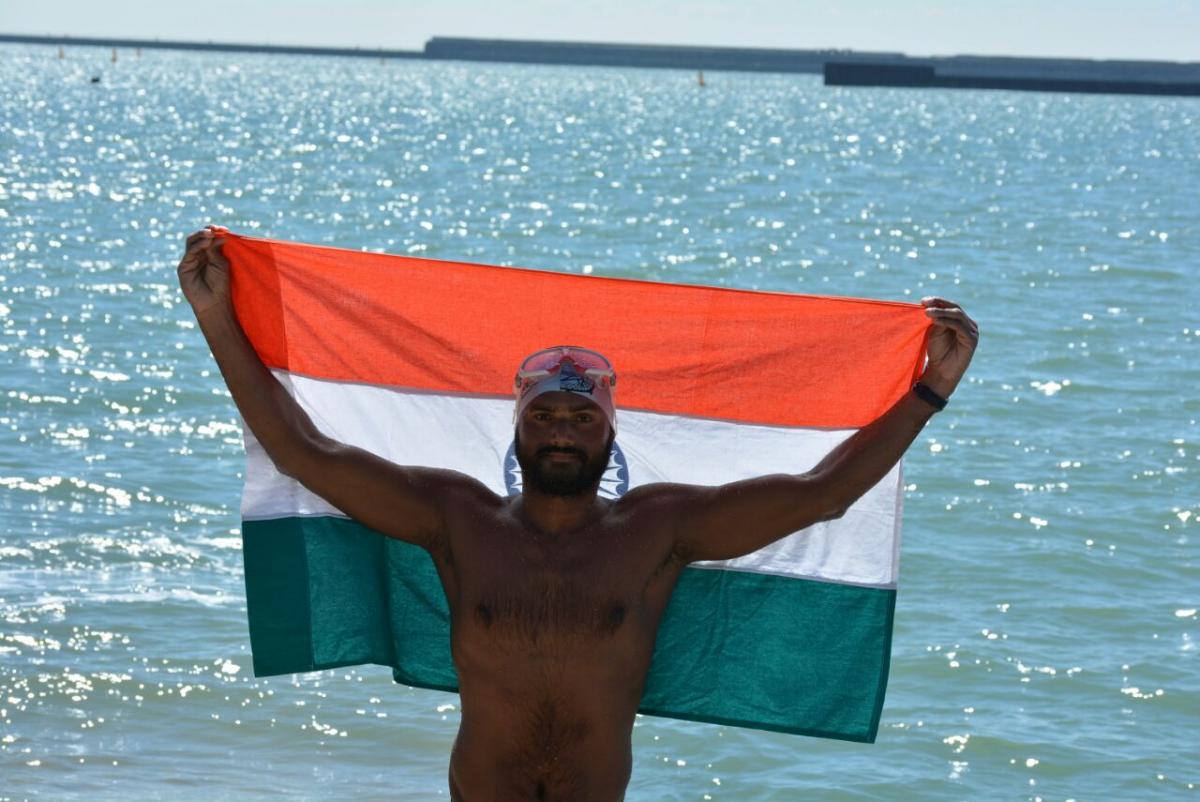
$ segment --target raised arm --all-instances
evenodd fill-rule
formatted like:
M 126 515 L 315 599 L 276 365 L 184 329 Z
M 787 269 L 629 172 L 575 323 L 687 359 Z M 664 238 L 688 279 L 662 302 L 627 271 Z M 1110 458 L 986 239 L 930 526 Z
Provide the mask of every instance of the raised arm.
M 680 515 L 675 551 L 682 561 L 729 559 L 747 554 L 819 521 L 840 517 L 853 503 L 887 474 L 895 465 L 937 409 L 910 390 L 883 415 L 836 447 L 816 466 L 804 474 L 766 476 L 715 487 L 689 487 L 679 489 Z M 920 381 L 943 398 L 948 398 L 966 371 L 978 341 L 978 327 L 960 308 L 943 298 L 926 298 L 922 302 L 933 325 L 928 347 L 929 362 Z
M 211 227 L 188 236 L 186 251 L 177 269 L 181 287 L 190 304 L 243 419 L 278 468 L 345 513 L 384 534 L 435 550 L 444 544 L 444 508 L 448 496 L 473 484 L 474 480 L 455 472 L 398 466 L 364 450 L 336 442 L 320 432 L 300 406 L 266 368 L 245 335 L 234 313 L 229 286 L 229 265 L 221 253 L 220 229 Z

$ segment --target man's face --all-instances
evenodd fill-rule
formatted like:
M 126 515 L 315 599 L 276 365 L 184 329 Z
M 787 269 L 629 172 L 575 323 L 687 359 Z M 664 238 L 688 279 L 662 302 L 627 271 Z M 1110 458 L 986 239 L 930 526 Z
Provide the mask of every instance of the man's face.
M 522 471 L 525 486 L 547 495 L 572 496 L 596 490 L 609 462 L 614 436 L 606 418 L 598 406 L 580 395 L 566 392 L 544 393 L 532 401 L 523 411 L 516 428 L 516 456 Z

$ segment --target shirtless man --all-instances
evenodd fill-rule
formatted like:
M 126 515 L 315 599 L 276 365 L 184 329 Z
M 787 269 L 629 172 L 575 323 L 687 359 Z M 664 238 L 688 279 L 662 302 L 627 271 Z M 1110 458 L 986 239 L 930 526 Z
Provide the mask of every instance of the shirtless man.
M 260 361 L 236 320 L 229 293 L 229 267 L 220 251 L 220 232 L 208 229 L 191 234 L 178 270 L 181 286 L 245 422 L 279 469 L 347 514 L 385 535 L 419 545 L 432 555 L 450 606 L 452 655 L 460 683 L 461 723 L 449 764 L 450 797 L 460 802 L 621 801 L 631 774 L 631 735 L 660 620 L 682 569 L 692 561 L 727 559 L 747 554 L 818 521 L 836 518 L 889 471 L 962 378 L 978 341 L 977 325 L 959 308 L 941 298 L 922 301 L 933 323 L 923 384 L 804 473 L 766 476 L 715 487 L 662 484 L 637 487 L 615 501 L 596 495 L 615 434 L 611 365 L 586 349 L 554 348 L 530 357 L 520 371 L 516 431 L 524 491 L 516 497 L 500 497 L 473 478 L 453 471 L 398 465 L 324 436 Z

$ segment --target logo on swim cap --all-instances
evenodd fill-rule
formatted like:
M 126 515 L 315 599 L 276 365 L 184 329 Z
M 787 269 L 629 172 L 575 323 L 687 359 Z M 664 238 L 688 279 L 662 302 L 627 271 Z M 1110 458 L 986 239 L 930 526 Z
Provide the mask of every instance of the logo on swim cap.
M 595 382 L 587 376 L 577 372 L 573 364 L 569 362 L 563 362 L 558 374 L 559 380 L 559 389 L 563 391 L 592 394 L 595 387 Z
M 627 460 L 619 445 L 614 440 L 609 463 L 601 479 L 598 494 L 601 498 L 616 499 L 625 494 L 629 488 L 629 474 Z M 516 459 L 515 440 L 510 444 L 503 462 L 503 472 L 506 489 L 510 497 L 522 493 L 522 472 Z

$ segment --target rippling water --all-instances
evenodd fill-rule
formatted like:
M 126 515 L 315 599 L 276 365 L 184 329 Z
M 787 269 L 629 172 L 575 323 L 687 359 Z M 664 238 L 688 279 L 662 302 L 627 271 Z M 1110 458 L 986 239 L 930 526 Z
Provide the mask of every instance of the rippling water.
M 889 693 L 877 745 L 866 746 L 651 718 L 637 724 L 631 800 L 1179 799 L 1200 797 L 1197 519 L 1200 515 L 1200 289 L 1200 107 L 1195 100 L 1016 93 L 824 88 L 816 77 L 710 74 L 704 90 L 685 72 L 158 53 L 109 62 L 107 50 L 0 47 L 0 542 L 0 799 L 424 799 L 445 796 L 445 766 L 458 719 L 456 696 L 403 688 L 378 666 L 262 680 L 250 676 L 237 510 L 244 457 L 234 410 L 173 277 L 184 234 L 212 220 L 247 233 L 350 247 L 656 280 L 895 299 L 941 294 L 963 302 L 984 331 L 970 378 L 909 452 L 904 559 Z

